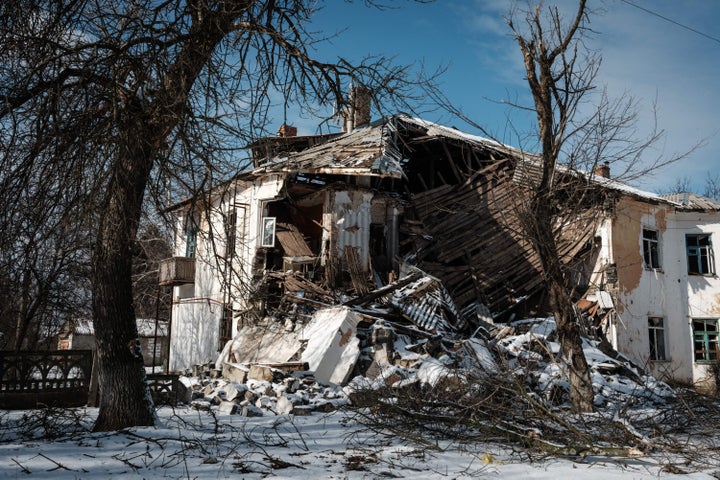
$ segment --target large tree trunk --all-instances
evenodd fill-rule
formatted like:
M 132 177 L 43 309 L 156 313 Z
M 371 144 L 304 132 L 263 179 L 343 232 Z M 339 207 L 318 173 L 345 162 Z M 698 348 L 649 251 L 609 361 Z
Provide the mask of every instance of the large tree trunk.
M 561 349 L 562 360 L 568 372 L 569 390 L 570 399 L 575 412 L 591 412 L 595 409 L 593 405 L 594 395 L 588 365 L 582 347 L 582 339 L 577 322 L 574 315 L 572 301 L 568 296 L 563 285 L 558 285 L 555 281 L 547 279 L 550 300 L 556 323 L 556 329 Z
M 120 93 L 117 154 L 112 170 L 93 263 L 93 304 L 99 371 L 100 410 L 94 429 L 98 431 L 109 431 L 137 425 L 152 425 L 154 421 L 153 404 L 146 386 L 142 355 L 138 342 L 132 290 L 132 248 L 139 225 L 145 189 L 153 167 L 153 162 L 161 152 L 166 139 L 183 114 L 192 86 L 218 44 L 233 27 L 232 20 L 242 13 L 248 2 L 225 2 L 214 11 L 206 10 L 190 28 L 185 44 L 160 83 L 161 87 L 153 102 L 146 104 L 147 100 Z
M 594 408 L 593 404 L 594 394 L 587 361 L 582 348 L 582 341 L 566 279 L 557 249 L 557 245 L 552 227 L 553 217 L 547 202 L 538 198 L 533 204 L 535 249 L 539 256 L 542 266 L 549 297 L 550 307 L 555 319 L 559 343 L 561 347 L 561 359 L 567 370 L 569 386 L 569 393 L 574 412 L 592 412 Z
M 99 365 L 99 412 L 94 431 L 116 430 L 136 425 L 154 425 L 154 414 L 152 402 L 146 386 L 142 354 L 140 350 L 133 300 L 131 276 L 132 258 L 131 249 L 139 223 L 144 192 L 152 167 L 153 150 L 143 141 L 149 134 L 148 130 L 128 128 L 112 171 L 99 231 L 93 264 L 93 307 L 97 354 Z

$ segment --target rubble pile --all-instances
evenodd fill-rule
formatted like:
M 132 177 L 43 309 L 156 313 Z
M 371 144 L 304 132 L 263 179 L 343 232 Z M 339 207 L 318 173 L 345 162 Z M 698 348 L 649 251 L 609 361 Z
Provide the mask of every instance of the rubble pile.
M 290 414 L 307 416 L 315 412 L 328 412 L 352 403 L 361 404 L 363 391 L 389 389 L 399 395 L 407 388 L 434 391 L 438 393 L 471 391 L 474 382 L 492 382 L 494 378 L 517 378 L 526 385 L 528 393 L 549 406 L 568 405 L 568 386 L 557 358 L 559 346 L 555 341 L 555 324 L 552 318 L 531 319 L 496 325 L 477 330 L 482 336 L 460 338 L 423 331 L 408 325 L 377 318 L 373 323 L 348 307 L 334 307 L 317 311 L 308 324 L 291 332 L 298 341 L 295 349 L 288 347 L 287 337 L 267 326 L 268 340 L 260 349 L 263 339 L 256 336 L 264 329 L 257 325 L 245 329 L 227 347 L 216 364 L 207 365 L 199 376 L 183 378 L 188 390 L 187 400 L 195 408 L 249 416 Z M 605 347 L 596 341 L 584 339 L 584 350 L 590 366 L 595 393 L 595 403 L 598 408 L 614 408 L 640 401 L 661 402 L 674 394 L 672 390 L 613 352 L 604 353 Z M 279 363 L 254 362 L 248 346 L 252 343 L 259 358 L 264 358 L 280 338 L 285 356 Z
M 289 372 L 282 369 L 266 365 L 254 365 L 248 368 L 226 367 L 223 372 L 215 369 L 213 364 L 208 364 L 196 376 L 184 376 L 180 379 L 185 389 L 184 401 L 194 408 L 205 411 L 214 410 L 220 413 L 237 414 L 248 417 L 289 414 L 294 415 L 309 415 L 315 412 L 330 412 L 350 403 L 341 386 L 325 386 L 318 383 L 310 371 L 298 370 Z

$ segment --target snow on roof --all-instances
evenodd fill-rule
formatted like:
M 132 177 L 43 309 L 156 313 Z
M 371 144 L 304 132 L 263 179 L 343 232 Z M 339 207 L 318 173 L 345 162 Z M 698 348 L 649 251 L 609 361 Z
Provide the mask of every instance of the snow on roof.
M 669 203 L 673 205 L 679 205 L 678 203 L 659 194 L 643 190 L 613 179 L 595 175 L 585 175 L 592 181 L 613 190 L 631 195 L 641 199 L 664 203 Z
M 488 138 L 404 114 L 398 114 L 391 117 L 377 121 L 297 153 L 291 153 L 281 158 L 274 159 L 263 167 L 253 170 L 253 174 L 282 171 L 305 171 L 309 173 L 333 173 L 389 176 L 397 178 L 402 177 L 403 173 L 399 163 L 401 155 L 390 141 L 390 134 L 398 131 L 403 124 L 425 129 L 427 137 L 437 137 L 457 140 L 474 144 L 517 158 L 521 158 L 525 164 L 539 164 L 539 159 L 536 154 L 524 151 Z M 580 172 L 591 181 L 610 189 L 637 197 L 637 198 L 679 206 L 681 202 L 655 193 L 642 190 L 617 180 Z M 567 167 L 558 164 L 558 170 L 568 171 Z
M 89 319 L 76 319 L 71 320 L 72 326 L 72 333 L 75 335 L 86 335 L 91 336 L 95 334 L 93 321 Z M 138 335 L 141 337 L 155 337 L 155 319 L 136 319 L 137 323 Z M 161 337 L 168 335 L 168 326 L 167 321 L 159 320 L 157 328 L 157 335 Z
M 351 132 L 331 139 L 325 142 L 308 148 L 299 152 L 292 153 L 266 160 L 264 164 L 248 173 L 249 176 L 256 176 L 264 173 L 281 172 L 300 172 L 318 174 L 340 174 L 386 176 L 400 178 L 402 173 L 397 155 L 386 148 L 386 121 L 378 121 L 363 127 L 359 127 Z
M 265 173 L 298 171 L 307 173 L 365 175 L 400 178 L 404 175 L 400 164 L 401 154 L 391 141 L 391 134 L 396 133 L 403 124 L 418 127 L 426 130 L 426 135 L 430 137 L 439 137 L 474 143 L 506 154 L 521 155 L 522 151 L 504 145 L 499 142 L 403 114 L 398 114 L 391 117 L 376 121 L 301 151 L 287 154 L 266 160 L 264 164 L 248 173 L 249 177 Z
M 421 118 L 408 116 L 401 114 L 396 117 L 404 122 L 411 123 L 427 129 L 428 136 L 436 136 L 450 138 L 462 141 L 479 144 L 485 147 L 497 149 L 497 150 L 516 155 L 527 155 L 527 153 L 515 148 L 485 137 L 472 134 L 465 132 L 454 127 L 450 127 L 425 120 Z
M 661 197 L 666 200 L 678 204 L 680 209 L 685 210 L 706 210 L 715 211 L 720 210 L 720 203 L 714 200 L 704 196 L 688 192 L 681 192 L 679 193 L 675 193 L 662 195 Z
M 78 335 L 94 335 L 94 328 L 92 320 L 86 319 L 76 319 L 72 321 L 72 330 L 73 334 Z
M 156 321 L 155 319 L 142 319 L 138 318 L 136 322 L 137 322 L 138 335 L 141 337 L 154 337 L 156 334 L 156 322 L 157 324 L 157 336 L 164 337 L 168 335 L 168 322 L 160 320 Z

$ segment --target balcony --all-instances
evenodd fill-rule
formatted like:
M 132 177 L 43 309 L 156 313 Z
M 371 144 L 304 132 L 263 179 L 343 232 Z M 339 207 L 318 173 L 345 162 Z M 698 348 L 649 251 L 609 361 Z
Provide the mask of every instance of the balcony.
M 159 286 L 173 286 L 194 283 L 195 271 L 195 259 L 187 257 L 174 257 L 161 261 L 159 265 Z

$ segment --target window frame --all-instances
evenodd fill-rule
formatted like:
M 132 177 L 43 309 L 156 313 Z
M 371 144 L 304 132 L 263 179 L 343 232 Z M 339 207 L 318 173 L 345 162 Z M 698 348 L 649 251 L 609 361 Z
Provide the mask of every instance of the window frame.
M 686 243 L 687 275 L 699 275 L 714 276 L 716 273 L 714 256 L 714 252 L 712 246 L 712 234 L 708 233 L 700 233 L 696 234 L 685 234 Z M 695 244 L 691 245 L 692 240 Z
M 642 240 L 642 250 L 644 267 L 649 270 L 660 270 L 662 267 L 660 252 L 660 231 L 649 227 L 643 227 L 641 232 Z M 654 234 L 654 238 L 647 237 L 646 232 Z
M 199 230 L 195 221 L 191 214 L 186 220 L 185 231 L 185 258 L 195 258 L 196 256 L 198 243 L 197 240 L 198 232 Z
M 275 248 L 276 224 L 276 217 L 263 217 L 262 220 L 260 235 L 260 247 L 269 248 Z
M 720 347 L 719 343 L 720 327 L 718 318 L 692 318 L 692 324 L 693 358 L 695 363 L 710 363 L 720 360 Z M 707 325 L 713 325 L 715 330 L 708 330 Z M 700 332 L 697 328 L 698 325 L 703 325 L 703 328 Z M 700 343 L 702 348 L 698 349 L 698 343 Z M 698 358 L 700 352 L 702 358 Z
M 664 362 L 669 361 L 669 358 L 667 349 L 665 317 L 655 316 L 648 316 L 649 353 L 649 359 L 654 362 Z M 654 325 L 653 319 L 658 324 Z M 658 346 L 661 346 L 661 351 L 659 351 Z
M 226 241 L 224 258 L 231 261 L 235 256 L 236 252 L 237 236 L 237 210 L 235 206 L 231 206 L 224 217 L 225 242 Z

